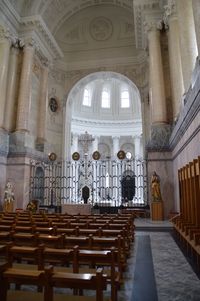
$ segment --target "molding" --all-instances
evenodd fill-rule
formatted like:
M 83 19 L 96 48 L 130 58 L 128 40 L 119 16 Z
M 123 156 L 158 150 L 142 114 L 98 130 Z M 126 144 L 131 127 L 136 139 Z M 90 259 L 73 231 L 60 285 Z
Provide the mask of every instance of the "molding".
M 20 25 L 20 23 L 21 19 L 19 15 L 10 3 L 9 1 L 3 0 L 1 1 L 0 2 L 0 20 L 2 20 L 4 21 L 4 25 L 8 26 L 10 28 L 11 32 L 15 34 L 16 35 L 19 29 Z
M 136 47 L 140 49 L 145 49 L 147 45 L 145 30 L 144 26 L 144 22 L 147 21 L 147 17 L 149 19 L 150 16 L 151 20 L 157 19 L 156 20 L 162 19 L 162 10 L 160 6 L 160 0 L 134 0 L 133 9 L 134 9 L 134 13 L 135 33 Z
M 177 18 L 177 9 L 175 0 L 168 0 L 167 6 L 166 4 L 164 7 L 164 12 L 163 19 L 166 29 L 169 27 L 169 20 L 172 18 Z
M 147 60 L 147 54 L 145 51 L 134 57 L 127 57 L 108 59 L 98 59 L 98 63 L 97 60 L 83 61 L 70 63 L 64 62 L 60 60 L 56 62 L 56 68 L 65 71 L 72 71 L 84 69 L 93 68 L 102 68 L 106 66 L 106 68 L 109 68 L 114 66 L 133 65 L 137 65 L 145 63 Z
M 21 18 L 21 27 L 19 32 L 21 38 L 25 39 L 30 36 L 34 36 L 35 39 L 39 46 L 40 52 L 42 52 L 43 56 L 50 60 L 55 59 L 59 59 L 63 57 L 63 54 L 61 50 L 56 41 L 44 22 L 40 15 L 39 15 L 34 16 Z
M 170 138 L 170 148 L 173 150 L 184 135 L 192 122 L 197 115 L 200 111 L 200 65 L 198 68 L 198 76 L 192 90 L 191 86 L 185 96 L 184 101 L 185 104 L 180 114 L 177 122 L 175 126 L 174 127 L 172 134 Z

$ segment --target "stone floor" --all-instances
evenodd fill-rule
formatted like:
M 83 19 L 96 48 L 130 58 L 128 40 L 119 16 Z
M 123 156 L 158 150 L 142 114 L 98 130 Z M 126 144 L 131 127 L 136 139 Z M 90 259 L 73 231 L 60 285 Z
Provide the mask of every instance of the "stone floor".
M 135 222 L 136 227 L 135 242 L 132 248 L 132 254 L 129 260 L 127 271 L 125 274 L 125 284 L 122 290 L 120 291 L 118 300 L 121 301 L 190 301 L 200 301 L 200 281 L 174 240 L 170 232 L 171 226 L 170 222 L 166 221 L 162 222 L 153 222 L 147 219 L 136 219 Z M 142 255 L 144 245 L 141 242 L 149 237 L 149 242 L 151 250 L 151 254 Z M 153 284 L 149 285 L 149 274 L 154 278 L 155 276 L 155 287 Z M 152 265 L 148 264 L 146 256 L 152 261 Z M 143 260 L 141 256 L 145 256 Z M 137 263 L 139 259 L 140 264 Z

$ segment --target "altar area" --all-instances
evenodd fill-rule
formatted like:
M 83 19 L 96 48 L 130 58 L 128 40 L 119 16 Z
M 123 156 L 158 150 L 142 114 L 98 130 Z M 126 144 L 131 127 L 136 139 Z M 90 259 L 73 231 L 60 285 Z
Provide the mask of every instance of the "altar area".
M 79 204 L 73 203 L 75 204 L 62 204 L 61 207 L 61 213 L 63 214 L 67 214 L 65 213 L 72 215 L 78 214 L 85 215 L 90 215 L 91 213 L 92 205 L 90 204 Z

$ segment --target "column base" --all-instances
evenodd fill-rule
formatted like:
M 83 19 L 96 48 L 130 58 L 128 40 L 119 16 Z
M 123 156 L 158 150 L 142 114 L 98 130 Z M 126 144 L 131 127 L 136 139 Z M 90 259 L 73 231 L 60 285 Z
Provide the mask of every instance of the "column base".
M 1 128 L 0 129 L 0 155 L 5 156 L 7 156 L 9 149 L 9 135 L 7 131 Z
M 37 138 L 35 144 L 36 151 L 37 150 L 43 152 L 44 152 L 45 148 L 45 146 L 46 140 L 42 138 Z
M 11 134 L 10 135 L 10 151 L 13 152 L 23 152 L 27 149 L 26 148 L 34 149 L 34 137 L 29 134 L 29 132 L 17 131 Z
M 165 151 L 169 150 L 169 140 L 171 133 L 171 126 L 168 124 L 159 124 L 159 123 L 151 126 L 151 139 L 148 143 L 147 146 L 147 150 Z

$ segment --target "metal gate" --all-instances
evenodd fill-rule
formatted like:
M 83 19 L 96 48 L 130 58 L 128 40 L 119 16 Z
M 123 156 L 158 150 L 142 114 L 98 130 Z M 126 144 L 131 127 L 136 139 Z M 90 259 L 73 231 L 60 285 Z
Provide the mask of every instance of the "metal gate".
M 30 199 L 37 199 L 42 206 L 61 206 L 61 204 L 70 203 L 83 203 L 83 194 L 82 196 L 83 187 L 88 187 L 89 195 L 87 201 L 93 205 L 106 206 L 119 206 L 125 203 L 129 206 L 143 206 L 147 205 L 147 185 L 146 160 L 126 160 L 89 160 L 86 156 L 83 160 L 73 161 L 64 161 L 56 162 L 56 161 L 47 163 L 41 162 L 31 161 L 30 194 Z M 122 179 L 129 174 L 134 178 L 134 194 L 130 199 L 122 197 Z

